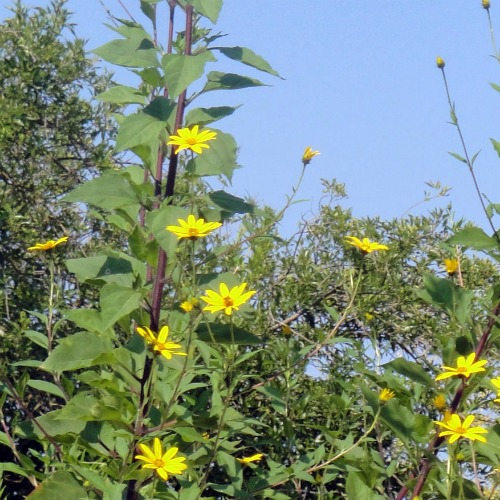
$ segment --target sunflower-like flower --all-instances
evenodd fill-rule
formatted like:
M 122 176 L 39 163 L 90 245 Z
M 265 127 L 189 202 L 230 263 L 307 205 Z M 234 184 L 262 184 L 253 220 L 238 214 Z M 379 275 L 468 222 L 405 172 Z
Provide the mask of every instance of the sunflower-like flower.
M 179 226 L 170 225 L 166 227 L 166 230 L 170 231 L 180 239 L 185 238 L 193 240 L 208 236 L 213 231 L 221 226 L 222 224 L 218 222 L 207 222 L 202 218 L 196 219 L 192 214 L 188 216 L 187 220 L 178 219 Z
M 385 388 L 383 388 L 380 393 L 379 396 L 379 400 L 383 403 L 384 403 L 395 397 L 395 393 L 391 389 Z
M 147 343 L 153 345 L 153 351 L 158 352 L 168 360 L 172 359 L 172 355 L 177 355 L 186 356 L 187 354 L 183 352 L 173 352 L 177 349 L 181 349 L 183 347 L 176 343 L 167 341 L 169 333 L 169 329 L 168 326 L 163 326 L 157 337 L 155 334 L 149 327 L 143 326 L 145 327 L 137 327 L 137 333 L 145 339 Z
M 262 453 L 256 453 L 256 454 L 246 457 L 241 458 L 237 458 L 237 461 L 244 465 L 255 462 L 258 462 L 263 458 L 264 454 Z
M 302 161 L 304 165 L 304 166 L 310 163 L 311 161 L 315 156 L 320 154 L 320 152 L 318 151 L 314 151 L 313 152 L 312 147 L 308 146 L 305 150 L 302 157 Z
M 444 261 L 444 265 L 445 269 L 448 274 L 448 275 L 452 276 L 457 272 L 459 265 L 458 259 L 454 258 L 452 259 L 445 259 Z
M 162 480 L 167 481 L 169 476 L 175 474 L 180 474 L 189 467 L 183 462 L 187 459 L 184 457 L 175 457 L 178 451 L 178 447 L 172 447 L 163 453 L 162 445 L 158 437 L 154 439 L 153 450 L 144 444 L 139 444 L 140 451 L 144 454 L 140 455 L 136 455 L 135 459 L 146 462 L 141 466 L 146 469 L 154 469 L 155 471 Z
M 46 251 L 51 250 L 57 246 L 62 243 L 65 243 L 68 239 L 68 237 L 64 236 L 66 237 L 62 237 L 57 240 L 50 240 L 44 243 L 37 243 L 33 246 L 28 248 L 29 251 L 38 251 L 36 250 Z
M 199 300 L 196 298 L 191 298 L 181 303 L 180 306 L 181 309 L 188 313 L 192 311 L 194 308 L 199 306 Z
M 477 440 L 483 442 L 487 441 L 483 434 L 487 433 L 487 430 L 479 426 L 474 427 L 470 427 L 475 417 L 472 414 L 466 417 L 463 422 L 462 422 L 458 414 L 452 414 L 450 418 L 446 421 L 439 422 L 435 420 L 435 424 L 446 430 L 439 432 L 439 437 L 450 436 L 449 441 L 451 444 L 463 437 L 472 440 Z
M 380 244 L 376 242 L 371 242 L 368 238 L 364 238 L 361 241 L 358 237 L 348 236 L 346 238 L 348 244 L 354 246 L 360 250 L 364 254 L 368 254 L 377 251 L 381 250 L 385 251 L 389 249 L 386 245 Z
M 238 310 L 240 306 L 249 300 L 256 292 L 254 291 L 243 292 L 247 284 L 243 283 L 238 286 L 234 286 L 230 291 L 226 283 L 221 283 L 219 289 L 220 294 L 212 290 L 206 290 L 206 296 L 202 296 L 201 299 L 208 304 L 203 310 L 214 313 L 218 311 L 224 311 L 226 315 L 232 315 L 233 310 Z
M 485 371 L 484 365 L 488 364 L 486 360 L 475 361 L 475 353 L 472 353 L 466 358 L 462 356 L 458 357 L 457 362 L 457 366 L 453 367 L 443 366 L 443 370 L 448 370 L 438 375 L 435 379 L 437 381 L 445 379 L 450 377 L 457 376 L 463 378 L 469 378 L 472 374 Z
M 435 408 L 439 411 L 443 411 L 447 406 L 446 401 L 446 397 L 442 394 L 438 394 L 433 398 L 432 402 Z
M 189 149 L 198 154 L 202 154 L 202 148 L 208 148 L 210 147 L 206 142 L 216 138 L 217 133 L 209 130 L 204 130 L 199 133 L 199 126 L 195 125 L 191 129 L 187 128 L 178 129 L 177 131 L 178 135 L 173 135 L 169 136 L 170 141 L 166 144 L 177 146 L 175 153 L 176 154 L 185 149 Z

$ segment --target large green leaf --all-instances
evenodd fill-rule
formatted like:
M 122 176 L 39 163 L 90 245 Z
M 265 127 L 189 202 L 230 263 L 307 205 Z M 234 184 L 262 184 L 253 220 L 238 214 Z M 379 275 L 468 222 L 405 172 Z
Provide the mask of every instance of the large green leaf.
M 256 79 L 236 74 L 219 72 L 217 71 L 212 71 L 207 76 L 207 82 L 201 92 L 206 92 L 216 90 L 234 90 L 251 87 L 261 86 L 265 86 L 265 84 Z
M 126 179 L 116 173 L 109 173 L 88 181 L 75 189 L 62 199 L 67 202 L 86 203 L 108 210 L 111 210 L 127 206 L 135 205 L 139 205 L 139 200 L 136 192 Z
M 63 470 L 59 470 L 50 476 L 41 483 L 35 489 L 27 498 L 34 500 L 63 500 L 76 499 L 80 500 L 87 499 L 88 495 L 85 488 L 78 483 L 72 474 Z
M 401 357 L 383 365 L 384 369 L 391 369 L 407 377 L 415 382 L 422 384 L 427 387 L 432 387 L 434 384 L 433 379 L 429 375 L 421 366 L 414 362 L 405 359 Z
M 140 104 L 146 104 L 146 97 L 140 94 L 136 88 L 122 85 L 117 85 L 99 94 L 95 98 L 98 100 L 106 102 L 121 104 L 129 104 L 133 103 Z
M 58 344 L 41 366 L 42 369 L 59 373 L 69 370 L 75 370 L 101 364 L 107 359 L 103 355 L 112 355 L 113 345 L 110 339 L 88 332 L 79 332 L 63 339 Z
M 386 498 L 372 491 L 374 490 L 370 487 L 364 482 L 366 479 L 364 474 L 354 471 L 350 471 L 347 477 L 346 484 L 346 492 L 348 500 L 382 500 Z
M 232 114 L 239 106 L 232 107 L 228 106 L 219 106 L 221 107 L 201 108 L 195 108 L 189 111 L 186 116 L 185 121 L 187 126 L 197 125 L 204 126 L 214 122 Z
M 217 22 L 221 8 L 222 8 L 223 0 L 212 0 L 208 1 L 204 0 L 187 0 L 187 3 L 190 3 L 196 11 L 203 16 L 209 19 L 214 24 Z
M 58 386 L 53 383 L 47 381 L 41 380 L 36 380 L 32 379 L 28 381 L 27 385 L 41 391 L 49 393 L 59 397 L 65 399 L 64 393 L 62 391 Z
M 141 304 L 142 297 L 142 293 L 127 287 L 123 287 L 112 283 L 106 285 L 101 289 L 100 300 L 102 318 L 104 330 L 114 325 L 117 321 L 139 308 Z
M 100 57 L 109 62 L 120 66 L 144 68 L 158 65 L 157 50 L 152 42 L 146 38 L 137 37 L 126 39 L 116 39 L 92 51 Z
M 206 342 L 211 342 L 228 344 L 253 345 L 262 344 L 263 340 L 257 336 L 241 328 L 228 324 L 212 323 L 208 324 L 202 323 L 197 330 L 198 338 Z
M 178 96 L 192 83 L 198 79 L 204 74 L 205 63 L 216 60 L 210 51 L 205 51 L 195 55 L 167 54 L 162 57 L 162 66 L 164 70 L 165 79 L 170 98 L 174 99 Z
M 46 435 L 42 432 L 41 428 L 49 435 L 61 442 L 74 442 L 74 437 L 72 435 L 81 433 L 85 427 L 85 422 L 76 420 L 57 420 L 61 410 L 57 410 L 45 414 L 35 419 L 39 426 L 32 420 L 28 420 L 20 423 L 17 433 L 22 437 L 36 437 L 40 439 L 46 438 Z
M 475 227 L 467 227 L 457 232 L 457 233 L 447 240 L 447 243 L 454 245 L 460 245 L 479 250 L 485 250 L 499 247 L 498 241 L 494 238 L 487 235 L 482 228 Z
M 239 214 L 249 213 L 253 213 L 254 209 L 254 206 L 246 202 L 241 198 L 232 195 L 222 190 L 220 190 L 208 194 L 209 199 L 218 207 L 232 214 L 238 213 Z
M 234 47 L 216 47 L 216 49 L 229 58 L 240 62 L 244 64 L 255 68 L 261 71 L 266 72 L 272 75 L 280 77 L 279 73 L 272 68 L 266 60 L 256 54 L 250 49 L 244 47 L 236 46 Z
M 217 131 L 217 136 L 216 140 L 212 142 L 209 149 L 204 151 L 202 155 L 199 155 L 189 161 L 186 167 L 186 170 L 199 176 L 206 176 L 223 175 L 231 181 L 234 170 L 238 167 L 236 157 L 237 145 L 232 135 Z

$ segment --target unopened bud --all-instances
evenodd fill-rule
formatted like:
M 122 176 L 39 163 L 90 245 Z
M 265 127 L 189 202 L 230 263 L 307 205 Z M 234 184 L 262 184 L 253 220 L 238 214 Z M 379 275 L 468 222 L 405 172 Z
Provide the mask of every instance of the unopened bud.
M 482 7 L 487 10 L 490 8 L 490 1 L 488 0 L 482 0 Z
M 445 67 L 445 62 L 442 58 L 438 56 L 436 59 L 437 68 L 442 69 Z

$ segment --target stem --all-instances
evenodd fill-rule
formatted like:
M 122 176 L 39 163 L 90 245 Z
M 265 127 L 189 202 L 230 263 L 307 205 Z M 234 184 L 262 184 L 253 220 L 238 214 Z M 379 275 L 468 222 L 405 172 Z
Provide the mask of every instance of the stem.
M 494 33 L 491 17 L 489 9 L 490 8 L 486 9 L 487 13 L 491 40 L 494 52 L 495 57 L 500 63 L 500 57 L 499 53 L 497 49 Z

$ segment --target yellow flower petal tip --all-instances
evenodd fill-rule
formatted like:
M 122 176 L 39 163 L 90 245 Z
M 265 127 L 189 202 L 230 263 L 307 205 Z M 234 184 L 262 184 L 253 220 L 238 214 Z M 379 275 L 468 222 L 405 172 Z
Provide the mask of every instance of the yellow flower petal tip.
M 169 476 L 170 475 L 178 475 L 188 468 L 187 464 L 184 463 L 186 459 L 185 457 L 175 457 L 178 451 L 178 447 L 173 447 L 163 452 L 162 445 L 159 439 L 155 437 L 152 449 L 144 444 L 139 444 L 139 448 L 143 455 L 136 455 L 134 459 L 146 462 L 141 466 L 146 469 L 153 469 L 162 480 L 167 481 Z
M 318 151 L 314 151 L 313 152 L 312 147 L 308 146 L 304 151 L 302 158 L 302 163 L 303 161 L 304 166 L 310 163 L 312 159 L 316 156 L 320 154 L 320 152 Z
M 372 242 L 367 238 L 363 238 L 361 241 L 358 237 L 348 236 L 345 238 L 347 243 L 359 249 L 363 254 L 367 254 L 371 253 L 375 251 L 381 251 L 379 250 L 386 251 L 390 249 L 386 245 L 380 244 L 376 242 Z
M 157 336 L 149 327 L 143 326 L 145 327 L 137 327 L 136 332 L 146 340 L 146 342 L 152 346 L 153 351 L 160 354 L 167 359 L 170 360 L 173 355 L 177 355 L 186 356 L 186 353 L 178 351 L 176 350 L 183 348 L 179 344 L 168 341 L 169 330 L 168 326 L 163 326 Z
M 446 271 L 450 276 L 454 275 L 457 271 L 459 266 L 459 262 L 458 259 L 452 258 L 454 259 L 445 259 L 444 262 L 444 266 Z
M 395 397 L 395 393 L 391 389 L 385 388 L 383 388 L 380 393 L 379 396 L 379 400 L 383 403 L 384 403 Z
M 219 293 L 212 290 L 206 290 L 206 295 L 201 297 L 201 300 L 208 304 L 203 310 L 214 313 L 222 310 L 228 316 L 232 315 L 233 310 L 237 310 L 254 295 L 256 291 L 243 292 L 247 285 L 245 282 L 238 286 L 234 286 L 230 291 L 226 283 L 221 283 L 219 287 Z
M 166 227 L 166 230 L 170 231 L 180 239 L 185 238 L 193 240 L 207 236 L 216 229 L 223 225 L 219 222 L 207 222 L 202 218 L 196 219 L 194 215 L 189 215 L 187 219 L 188 220 L 178 219 L 179 226 L 170 225 Z
M 467 416 L 463 421 L 463 423 L 458 414 L 452 414 L 448 419 L 440 422 L 435 420 L 435 424 L 446 430 L 439 432 L 439 437 L 449 437 L 450 445 L 460 438 L 466 438 L 472 440 L 477 440 L 484 443 L 488 440 L 481 434 L 486 434 L 488 431 L 480 426 L 470 427 L 475 417 L 472 415 Z
M 439 69 L 443 69 L 445 66 L 445 62 L 442 58 L 438 56 L 436 59 L 436 64 Z
M 69 238 L 65 236 L 65 237 L 60 238 L 57 240 L 50 240 L 44 243 L 37 243 L 33 246 L 28 248 L 29 251 L 46 251 L 51 250 L 57 246 L 62 243 L 65 243 L 68 239 Z
M 244 465 L 255 462 L 259 462 L 264 456 L 264 454 L 262 453 L 257 453 L 255 454 L 247 457 L 237 458 L 237 461 Z
M 483 360 L 475 361 L 475 353 L 471 353 L 467 358 L 461 356 L 457 358 L 456 367 L 443 366 L 444 372 L 435 377 L 436 381 L 442 380 L 450 377 L 457 376 L 463 378 L 469 378 L 472 374 L 481 372 L 485 371 L 484 365 L 487 365 L 487 360 Z
M 208 149 L 210 146 L 205 142 L 215 139 L 218 133 L 208 130 L 199 131 L 199 127 L 197 124 L 191 128 L 182 128 L 177 130 L 177 135 L 173 135 L 169 136 L 170 141 L 166 144 L 177 146 L 175 153 L 176 154 L 183 150 L 188 149 L 192 150 L 194 153 L 201 154 L 203 148 Z

